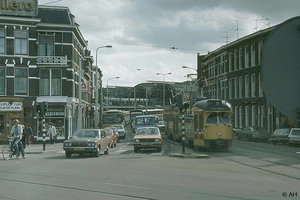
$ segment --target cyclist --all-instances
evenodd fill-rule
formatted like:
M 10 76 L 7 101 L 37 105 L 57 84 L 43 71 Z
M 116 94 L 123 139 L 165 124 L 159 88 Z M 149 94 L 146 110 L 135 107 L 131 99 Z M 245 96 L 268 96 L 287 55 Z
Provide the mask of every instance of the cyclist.
M 21 124 L 19 124 L 19 120 L 18 119 L 14 119 L 16 120 L 13 120 L 14 125 L 12 127 L 11 134 L 10 132 L 9 136 L 13 136 L 15 138 L 11 140 L 10 145 L 11 146 L 15 145 L 16 153 L 18 156 L 20 152 L 25 160 L 25 153 L 23 147 L 23 145 L 21 141 L 22 138 L 23 128 Z

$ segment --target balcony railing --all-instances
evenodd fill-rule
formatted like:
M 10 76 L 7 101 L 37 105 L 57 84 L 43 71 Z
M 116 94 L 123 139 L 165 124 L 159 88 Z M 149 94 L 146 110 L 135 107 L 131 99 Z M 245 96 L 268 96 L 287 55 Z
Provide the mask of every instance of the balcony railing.
M 67 56 L 38 56 L 37 59 L 37 64 L 51 65 L 55 64 L 62 65 L 66 65 L 67 63 Z

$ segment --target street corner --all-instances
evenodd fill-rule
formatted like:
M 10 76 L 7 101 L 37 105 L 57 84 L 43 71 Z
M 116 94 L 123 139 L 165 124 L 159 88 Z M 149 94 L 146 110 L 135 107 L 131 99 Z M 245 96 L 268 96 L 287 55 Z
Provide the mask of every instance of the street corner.
M 170 153 L 169 156 L 170 157 L 186 158 L 196 158 L 198 159 L 209 158 L 209 156 L 205 154 L 201 154 L 185 153 Z

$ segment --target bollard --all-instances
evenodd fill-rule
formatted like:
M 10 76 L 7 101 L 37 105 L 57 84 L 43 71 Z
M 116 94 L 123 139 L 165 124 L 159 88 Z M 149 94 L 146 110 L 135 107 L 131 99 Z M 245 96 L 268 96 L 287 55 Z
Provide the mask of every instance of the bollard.
M 182 117 L 182 154 L 185 154 L 185 117 L 183 112 Z
M 45 152 L 45 143 L 46 145 L 45 133 L 43 133 L 43 149 Z

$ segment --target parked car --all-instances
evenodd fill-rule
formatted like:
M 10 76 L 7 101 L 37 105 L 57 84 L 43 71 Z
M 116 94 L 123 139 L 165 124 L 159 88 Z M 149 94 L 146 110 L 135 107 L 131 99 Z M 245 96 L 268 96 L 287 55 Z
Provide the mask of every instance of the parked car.
M 76 130 L 70 139 L 64 141 L 63 146 L 64 151 L 65 149 L 65 154 L 67 158 L 70 158 L 72 154 L 81 154 L 79 155 L 88 154 L 92 154 L 98 157 L 103 150 L 104 154 L 108 154 L 109 145 L 109 139 L 103 129 L 79 129 L 81 130 Z
M 233 134 L 234 136 L 238 136 L 238 131 L 242 131 L 241 130 L 240 128 L 233 128 Z
M 270 135 L 270 140 L 275 146 L 278 143 L 283 143 L 285 145 L 287 142 L 288 144 L 288 137 L 290 130 L 289 128 L 282 128 L 280 129 L 276 129 L 273 134 Z
M 107 128 L 104 128 L 104 130 L 107 136 L 109 137 L 110 141 L 110 147 L 112 148 L 116 146 L 118 139 L 117 135 L 113 129 L 109 127 L 105 127 Z
M 165 123 L 162 119 L 161 121 L 158 121 L 157 126 L 160 130 L 161 132 L 165 132 Z
M 288 143 L 290 144 L 287 144 L 291 147 L 292 146 L 300 145 L 300 128 L 291 128 L 288 136 Z
M 268 141 L 269 137 L 270 137 L 270 133 L 263 128 L 258 126 L 246 126 L 241 130 L 237 130 L 237 134 L 238 140 L 242 139 L 243 138 L 248 140 L 249 141 L 259 140 Z
M 158 152 L 161 152 L 162 148 L 162 137 L 159 128 L 155 127 L 140 127 L 142 128 L 138 128 L 135 135 L 134 136 L 133 141 L 134 151 L 135 153 L 139 151 L 137 150 L 148 148 L 156 148 Z
M 112 126 L 108 128 L 111 128 L 113 130 L 115 135 L 116 135 L 117 139 L 117 143 L 119 143 L 120 139 L 119 133 L 117 128 Z
M 115 125 L 110 125 L 110 127 L 116 127 L 118 130 L 120 140 L 121 139 L 125 139 L 126 135 L 126 131 L 123 125 L 119 124 L 113 124 Z

